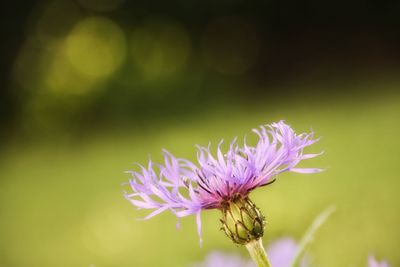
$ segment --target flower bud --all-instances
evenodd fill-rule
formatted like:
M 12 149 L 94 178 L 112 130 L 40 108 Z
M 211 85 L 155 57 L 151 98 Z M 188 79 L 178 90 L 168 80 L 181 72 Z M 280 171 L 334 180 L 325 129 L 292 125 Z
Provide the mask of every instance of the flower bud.
M 223 226 L 222 229 L 229 238 L 235 243 L 244 245 L 263 236 L 265 225 L 265 219 L 258 208 L 255 205 L 248 197 L 242 197 L 241 195 L 237 195 L 228 201 L 223 203 L 221 209 L 222 213 L 222 217 L 221 221 Z

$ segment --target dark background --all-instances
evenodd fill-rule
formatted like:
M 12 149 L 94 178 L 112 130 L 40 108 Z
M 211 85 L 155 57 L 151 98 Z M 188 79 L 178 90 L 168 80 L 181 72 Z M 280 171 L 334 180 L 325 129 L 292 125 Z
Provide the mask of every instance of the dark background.
M 300 91 L 291 86 L 281 90 L 275 88 L 295 83 L 311 81 L 331 84 L 352 83 L 354 79 L 375 80 L 391 74 L 395 76 L 399 68 L 400 24 L 400 4 L 395 1 L 300 1 L 236 1 L 204 1 L 200 3 L 181 1 L 110 1 L 118 3 L 112 9 L 103 8 L 105 1 L 81 1 L 55 4 L 45 1 L 11 2 L 2 7 L 2 40 L 0 50 L 2 60 L 1 71 L 1 127 L 12 134 L 21 129 L 32 111 L 25 108 L 34 96 L 37 84 L 22 88 L 13 78 L 12 72 L 17 57 L 26 42 L 34 37 L 37 22 L 46 9 L 53 7 L 53 12 L 45 22 L 55 25 L 47 25 L 44 30 L 48 38 L 61 38 L 68 33 L 79 18 L 90 16 L 106 16 L 115 20 L 126 34 L 135 25 L 152 18 L 166 18 L 183 27 L 191 40 L 192 50 L 183 75 L 172 81 L 155 81 L 145 84 L 138 81 L 122 86 L 114 81 L 121 77 L 118 73 L 109 77 L 107 85 L 90 104 L 81 103 L 71 115 L 68 110 L 56 111 L 62 113 L 51 120 L 63 119 L 69 125 L 68 131 L 81 131 L 87 123 L 107 125 L 116 120 L 122 122 L 127 119 L 146 120 L 150 117 L 185 112 L 194 112 L 211 101 L 226 101 L 228 91 L 228 98 L 244 97 L 251 99 L 260 95 L 294 97 L 300 94 L 327 95 L 347 97 L 350 89 L 342 86 Z M 247 49 L 257 49 L 254 61 L 245 71 L 232 71 L 222 72 L 209 67 L 202 58 L 204 38 L 206 32 L 211 32 L 211 44 L 215 46 L 213 53 L 222 54 L 221 58 L 247 56 Z M 149 93 L 144 90 L 136 92 L 130 88 L 135 87 L 171 87 L 162 97 L 154 97 L 154 90 Z M 248 25 L 255 37 L 247 40 L 246 29 L 235 30 L 235 20 Z M 119 69 L 119 73 L 136 71 L 126 61 Z M 38 60 L 33 57 L 26 68 L 34 70 Z M 226 17 L 228 21 L 221 27 L 212 23 Z M 50 113 L 56 107 L 48 107 Z M 252 46 L 253 38 L 258 43 Z

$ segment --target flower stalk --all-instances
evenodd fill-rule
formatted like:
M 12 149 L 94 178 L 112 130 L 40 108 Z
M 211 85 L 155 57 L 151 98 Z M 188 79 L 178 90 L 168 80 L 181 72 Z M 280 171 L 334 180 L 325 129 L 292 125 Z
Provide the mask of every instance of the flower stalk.
M 251 257 L 258 267 L 272 267 L 272 266 L 269 260 L 266 252 L 263 246 L 261 238 L 258 239 L 254 240 L 253 240 L 245 245 Z

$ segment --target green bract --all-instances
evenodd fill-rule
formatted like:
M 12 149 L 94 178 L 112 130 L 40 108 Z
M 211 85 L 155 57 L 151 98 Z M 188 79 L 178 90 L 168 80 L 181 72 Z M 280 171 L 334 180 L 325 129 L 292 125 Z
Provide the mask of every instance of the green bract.
M 229 238 L 235 243 L 244 245 L 263 236 L 266 222 L 264 217 L 259 210 L 251 200 L 247 197 L 242 197 L 241 195 L 237 195 L 228 201 L 223 203 L 221 209 L 222 213 L 222 217 L 221 221 L 223 226 L 222 229 Z

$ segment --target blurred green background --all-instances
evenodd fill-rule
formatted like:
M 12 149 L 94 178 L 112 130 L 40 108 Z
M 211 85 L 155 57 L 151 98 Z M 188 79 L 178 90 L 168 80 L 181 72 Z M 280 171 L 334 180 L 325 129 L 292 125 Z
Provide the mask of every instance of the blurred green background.
M 365 266 L 368 255 L 374 254 L 379 258 L 387 258 L 393 266 L 399 266 L 400 204 L 398 197 L 400 183 L 398 179 L 400 112 L 399 76 L 400 34 L 398 28 L 400 7 L 399 3 L 349 2 L 286 1 L 281 3 L 258 1 L 203 1 L 199 3 L 184 1 L 61 0 L 24 3 L 8 3 L 2 12 L 0 94 L 0 267 L 51 266 L 184 266 L 201 261 L 210 250 L 232 251 L 246 255 L 244 249 L 231 244 L 220 230 L 218 211 L 207 211 L 202 214 L 204 246 L 200 249 L 193 217 L 183 218 L 180 231 L 175 228 L 176 218 L 167 212 L 147 221 L 136 220 L 148 214 L 135 209 L 122 195 L 122 183 L 128 180 L 125 170 L 135 169 L 134 162 L 146 163 L 149 157 L 160 162 L 162 147 L 179 156 L 195 160 L 195 145 L 217 144 L 221 138 L 228 140 L 250 134 L 251 128 L 283 119 L 299 132 L 313 130 L 321 140 L 307 151 L 325 151 L 324 156 L 305 162 L 303 166 L 327 168 L 325 172 L 313 175 L 284 173 L 274 185 L 256 190 L 251 196 L 269 220 L 264 243 L 283 236 L 300 238 L 315 216 L 327 206 L 336 205 L 337 211 L 320 230 L 310 249 L 315 266 Z

